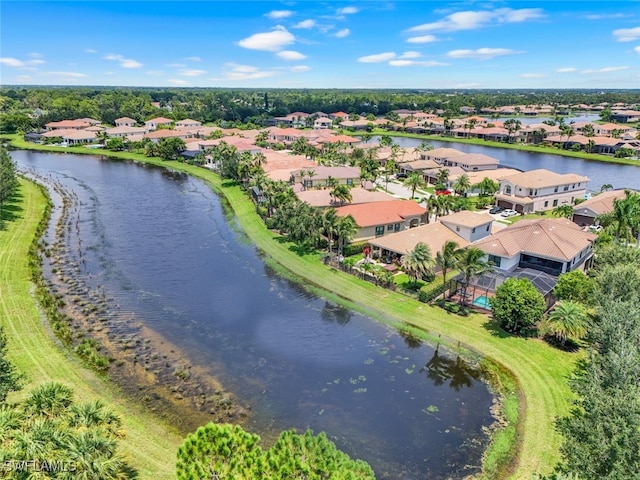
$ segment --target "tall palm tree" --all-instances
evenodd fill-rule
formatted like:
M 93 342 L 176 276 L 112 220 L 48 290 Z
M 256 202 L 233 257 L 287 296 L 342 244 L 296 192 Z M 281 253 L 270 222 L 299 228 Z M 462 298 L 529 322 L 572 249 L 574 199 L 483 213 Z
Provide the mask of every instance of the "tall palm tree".
M 453 205 L 453 198 L 448 195 L 434 195 L 434 212 L 436 219 L 440 216 L 445 216 L 449 214 L 452 209 Z
M 552 215 L 558 217 L 568 218 L 572 218 L 573 214 L 573 206 L 571 205 L 559 205 L 552 210 Z
M 341 217 L 337 225 L 338 252 L 338 256 L 341 256 L 343 251 L 343 247 L 350 242 L 353 237 L 358 231 L 358 226 L 355 220 L 350 214 L 345 217 Z
M 328 208 L 323 213 L 321 222 L 322 228 L 327 237 L 328 241 L 328 247 L 329 255 L 331 258 L 333 249 L 332 248 L 333 239 L 337 235 L 338 231 L 338 227 L 339 219 L 334 208 Z
M 414 284 L 416 287 L 419 278 L 432 271 L 435 265 L 435 261 L 431 254 L 429 246 L 422 242 L 418 242 L 414 248 L 402 257 L 401 262 L 403 268 L 408 275 L 414 278 L 415 283 Z
M 484 177 L 477 185 L 477 186 L 480 191 L 480 196 L 492 195 L 496 193 L 499 189 L 499 184 L 488 177 Z
M 543 323 L 541 330 L 557 339 L 563 346 L 568 339 L 578 342 L 582 340 L 586 335 L 589 327 L 589 323 L 587 311 L 583 305 L 576 302 L 565 301 L 559 302 Z
M 445 188 L 449 178 L 449 174 L 450 174 L 449 170 L 445 168 L 442 168 L 438 170 L 436 177 L 436 184 L 438 187 Z
M 458 248 L 458 243 L 450 240 L 443 245 L 441 251 L 436 253 L 435 264 L 439 267 L 442 272 L 443 282 L 443 286 L 446 290 L 447 274 L 451 269 L 455 269 L 462 253 L 462 250 Z M 446 292 L 443 290 L 443 299 Z
M 455 180 L 452 186 L 455 192 L 458 196 L 462 196 L 466 194 L 472 187 L 469 177 L 466 173 L 463 174 Z
M 426 183 L 423 178 L 421 174 L 417 172 L 413 172 L 404 180 L 403 185 L 411 190 L 411 198 L 414 198 L 416 189 L 426 187 Z
M 465 248 L 459 258 L 458 267 L 463 275 L 463 289 L 462 302 L 466 302 L 466 296 L 468 285 L 473 278 L 493 270 L 491 264 L 482 259 L 486 256 L 485 252 L 475 247 Z
M 334 198 L 339 202 L 341 206 L 345 203 L 351 202 L 352 198 L 352 195 L 350 191 L 350 187 L 345 184 L 340 184 L 335 186 L 333 190 L 331 190 L 330 195 Z

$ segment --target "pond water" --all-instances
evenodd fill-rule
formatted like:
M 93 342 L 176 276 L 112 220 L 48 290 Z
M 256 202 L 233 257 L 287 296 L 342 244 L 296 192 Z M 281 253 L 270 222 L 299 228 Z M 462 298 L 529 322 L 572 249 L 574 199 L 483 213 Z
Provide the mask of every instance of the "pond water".
M 498 159 L 501 166 L 511 167 L 525 171 L 543 168 L 559 173 L 575 173 L 589 177 L 588 191 L 600 191 L 601 186 L 605 184 L 611 184 L 615 189 L 624 188 L 640 189 L 640 160 L 637 165 L 620 165 L 543 153 L 530 152 L 487 146 L 435 140 L 427 140 L 434 148 L 447 147 L 456 149 L 466 153 L 475 153 L 484 154 Z M 393 137 L 394 141 L 402 147 L 406 148 L 419 146 L 422 140 L 403 137 Z M 378 141 L 379 137 L 373 137 L 371 141 Z
M 199 180 L 167 170 L 85 156 L 18 151 L 11 153 L 20 169 L 35 171 L 75 193 L 78 211 L 72 215 L 68 229 L 77 233 L 73 241 L 83 244 L 82 271 L 86 282 L 104 289 L 111 306 L 124 316 L 132 316 L 182 350 L 199 369 L 219 379 L 225 387 L 253 409 L 244 427 L 266 437 L 286 428 L 322 430 L 346 453 L 369 462 L 380 479 L 460 478 L 478 471 L 487 438 L 484 429 L 493 422 L 491 411 L 493 397 L 475 370 L 453 352 L 418 343 L 371 319 L 335 305 L 278 276 L 264 264 L 256 250 L 221 206 L 219 199 Z

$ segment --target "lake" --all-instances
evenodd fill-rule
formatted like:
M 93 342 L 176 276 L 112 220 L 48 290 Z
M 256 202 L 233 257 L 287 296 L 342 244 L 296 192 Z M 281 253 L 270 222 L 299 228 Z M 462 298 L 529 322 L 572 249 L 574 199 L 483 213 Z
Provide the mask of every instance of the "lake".
M 291 428 L 322 431 L 349 455 L 369 462 L 380 479 L 426 479 L 459 478 L 478 472 L 488 439 L 485 430 L 494 420 L 490 412 L 494 398 L 475 370 L 453 351 L 432 347 L 399 335 L 394 329 L 320 298 L 272 271 L 211 190 L 203 182 L 176 172 L 90 156 L 19 151 L 11 152 L 21 170 L 29 170 L 70 194 L 69 216 L 61 222 L 68 233 L 64 261 L 77 272 L 76 281 L 103 293 L 110 313 L 108 330 L 117 332 L 137 323 L 184 352 L 194 370 L 215 378 L 252 410 L 243 426 L 270 439 L 280 430 Z M 55 194 L 54 221 L 60 214 L 60 201 Z M 52 268 L 44 268 L 50 278 L 55 277 Z M 154 340 L 141 338 L 141 345 Z

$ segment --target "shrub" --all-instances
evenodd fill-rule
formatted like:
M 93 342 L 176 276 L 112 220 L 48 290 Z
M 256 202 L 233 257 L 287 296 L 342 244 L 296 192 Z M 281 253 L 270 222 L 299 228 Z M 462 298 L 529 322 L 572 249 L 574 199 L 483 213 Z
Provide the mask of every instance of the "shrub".
M 497 288 L 495 296 L 490 300 L 494 318 L 496 319 L 505 330 L 518 334 L 529 334 L 533 330 L 538 321 L 542 319 L 546 309 L 545 301 L 542 295 L 535 287 L 530 280 L 525 278 L 521 279 L 510 278 Z
M 430 302 L 439 296 L 445 291 L 446 287 L 445 285 L 439 283 L 436 285 L 426 285 L 420 288 L 418 295 L 418 300 L 424 303 L 428 303 Z

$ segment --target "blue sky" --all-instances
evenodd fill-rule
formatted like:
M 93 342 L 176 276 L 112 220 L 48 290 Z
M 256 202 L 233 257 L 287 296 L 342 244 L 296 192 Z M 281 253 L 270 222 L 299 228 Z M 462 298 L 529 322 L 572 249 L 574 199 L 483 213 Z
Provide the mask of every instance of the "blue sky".
M 0 7 L 0 84 L 62 85 L 339 88 L 640 88 L 640 2 L 636 0 L 618 1 L 594 1 L 498 2 L 478 1 L 452 2 L 411 0 L 363 2 L 341 1 L 139 1 L 51 1 L 47 2 L 2 0 Z

